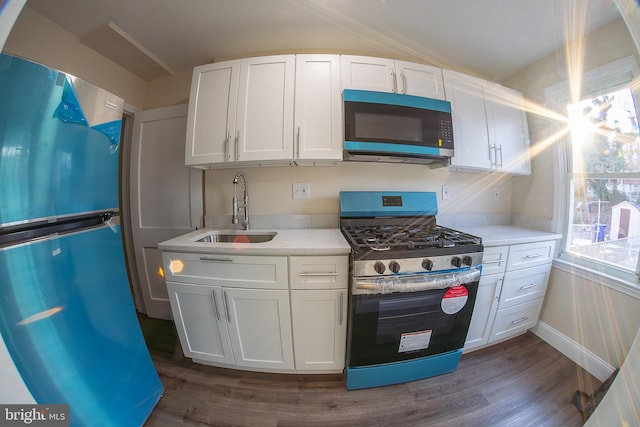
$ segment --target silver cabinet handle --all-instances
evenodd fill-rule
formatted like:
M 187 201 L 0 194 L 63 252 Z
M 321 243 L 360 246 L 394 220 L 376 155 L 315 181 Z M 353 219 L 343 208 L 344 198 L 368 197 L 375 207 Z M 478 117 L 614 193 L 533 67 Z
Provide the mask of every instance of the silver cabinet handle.
M 231 137 L 231 132 L 229 131 L 227 131 L 227 135 L 225 145 L 225 159 L 228 161 L 232 160 L 232 157 L 230 149 Z
M 524 257 L 528 259 L 529 259 L 542 257 L 546 255 L 543 254 L 529 254 Z
M 505 261 L 503 260 L 494 260 L 496 261 L 487 260 L 482 262 L 483 265 L 488 264 L 499 264 Z
M 520 290 L 524 290 L 532 288 L 537 286 L 537 284 L 535 283 L 530 283 L 532 284 L 522 286 L 520 289 Z
M 239 144 L 240 140 L 240 130 L 238 129 L 236 133 L 235 146 L 236 160 L 239 160 L 240 158 Z
M 214 309 L 215 311 L 217 320 L 220 320 L 220 315 L 217 301 L 216 292 L 214 288 L 213 293 Z
M 405 74 L 401 72 L 400 75 L 401 76 L 402 88 L 403 88 L 402 93 L 406 94 L 407 92 L 407 79 Z
M 489 146 L 490 165 L 497 168 L 497 155 L 496 146 L 497 145 L 493 144 Z M 492 158 L 491 153 L 493 150 L 493 161 Z
M 498 145 L 500 146 L 496 148 L 496 152 L 498 149 L 500 152 L 500 162 L 498 167 L 501 168 L 503 168 L 503 158 L 502 145 Z M 496 161 L 497 163 L 497 158 Z
M 521 323 L 529 319 L 526 316 L 519 319 L 512 321 L 511 324 L 514 325 Z
M 334 277 L 338 276 L 338 273 L 334 272 L 329 273 L 306 273 L 302 272 L 304 273 L 299 273 L 299 276 L 304 277 L 321 277 L 325 276 L 330 277 Z
M 343 305 L 344 293 L 342 292 L 340 293 L 339 306 L 339 325 L 342 325 L 343 323 Z
M 300 128 L 298 125 L 297 129 L 297 133 L 296 138 L 297 142 L 296 145 L 296 149 L 297 153 L 295 155 L 296 158 L 299 158 L 300 154 Z
M 212 262 L 233 262 L 233 259 L 228 257 L 217 257 L 203 256 L 199 258 L 201 261 Z
M 398 91 L 397 88 L 396 75 L 395 71 L 393 71 L 391 72 L 393 83 L 393 87 L 392 91 L 395 93 L 399 92 Z
M 225 291 L 223 291 L 223 300 L 226 313 L 227 317 L 228 323 L 231 323 L 230 313 L 229 310 L 227 296 L 227 292 Z

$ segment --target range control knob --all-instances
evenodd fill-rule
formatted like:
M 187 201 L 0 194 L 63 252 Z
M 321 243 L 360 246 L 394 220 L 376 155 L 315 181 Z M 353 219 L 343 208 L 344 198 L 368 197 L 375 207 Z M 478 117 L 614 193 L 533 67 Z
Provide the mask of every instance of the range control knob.
M 396 261 L 391 261 L 389 264 L 389 266 L 390 270 L 394 273 L 398 273 L 400 270 L 400 264 Z
M 467 255 L 468 256 L 464 256 L 462 261 L 464 265 L 471 266 L 472 264 L 472 257 Z
M 374 264 L 374 269 L 378 274 L 382 274 L 385 272 L 386 268 L 384 264 L 382 262 L 378 261 Z
M 422 262 L 422 267 L 426 270 L 431 271 L 433 267 L 433 261 L 432 261 L 429 259 L 424 259 Z
M 461 259 L 458 257 L 453 257 L 451 260 L 451 264 L 456 267 L 461 267 Z

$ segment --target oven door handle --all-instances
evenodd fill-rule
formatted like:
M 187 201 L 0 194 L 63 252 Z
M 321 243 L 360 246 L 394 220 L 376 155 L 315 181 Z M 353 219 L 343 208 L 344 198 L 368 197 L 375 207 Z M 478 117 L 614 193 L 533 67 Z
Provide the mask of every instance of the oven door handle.
M 481 273 L 480 269 L 473 268 L 464 272 L 458 272 L 449 274 L 429 275 L 398 276 L 394 276 L 384 279 L 377 279 L 371 280 L 370 278 L 354 279 L 354 294 L 374 294 L 400 292 L 412 292 L 436 289 L 444 289 L 478 281 Z

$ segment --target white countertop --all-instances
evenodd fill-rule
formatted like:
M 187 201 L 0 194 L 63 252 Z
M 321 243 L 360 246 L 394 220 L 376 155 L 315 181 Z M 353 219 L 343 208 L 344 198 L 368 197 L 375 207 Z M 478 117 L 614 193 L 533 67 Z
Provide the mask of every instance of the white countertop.
M 249 230 L 249 232 L 277 232 L 276 236 L 270 241 L 262 243 L 210 243 L 197 241 L 207 234 L 214 231 L 231 231 L 211 228 L 203 228 L 161 243 L 157 245 L 161 250 L 168 251 L 206 253 L 260 255 L 332 255 L 349 254 L 351 249 L 339 229 L 287 229 Z M 237 233 L 242 230 L 232 230 Z
M 545 232 L 507 225 L 486 225 L 488 226 L 457 227 L 457 229 L 482 238 L 483 246 L 495 246 L 537 242 L 551 240 L 561 239 L 562 235 L 560 234 Z

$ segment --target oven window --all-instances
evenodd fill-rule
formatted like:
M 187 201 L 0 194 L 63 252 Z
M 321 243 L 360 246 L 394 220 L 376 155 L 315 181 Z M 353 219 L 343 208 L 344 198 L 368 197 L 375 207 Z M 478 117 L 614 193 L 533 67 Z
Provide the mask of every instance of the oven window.
M 463 308 L 455 313 L 447 315 L 442 308 L 442 302 L 447 289 L 402 293 L 352 296 L 351 303 L 349 367 L 363 366 L 407 360 L 457 350 L 464 346 L 476 296 L 478 284 L 474 283 L 464 285 L 468 292 L 468 298 Z

